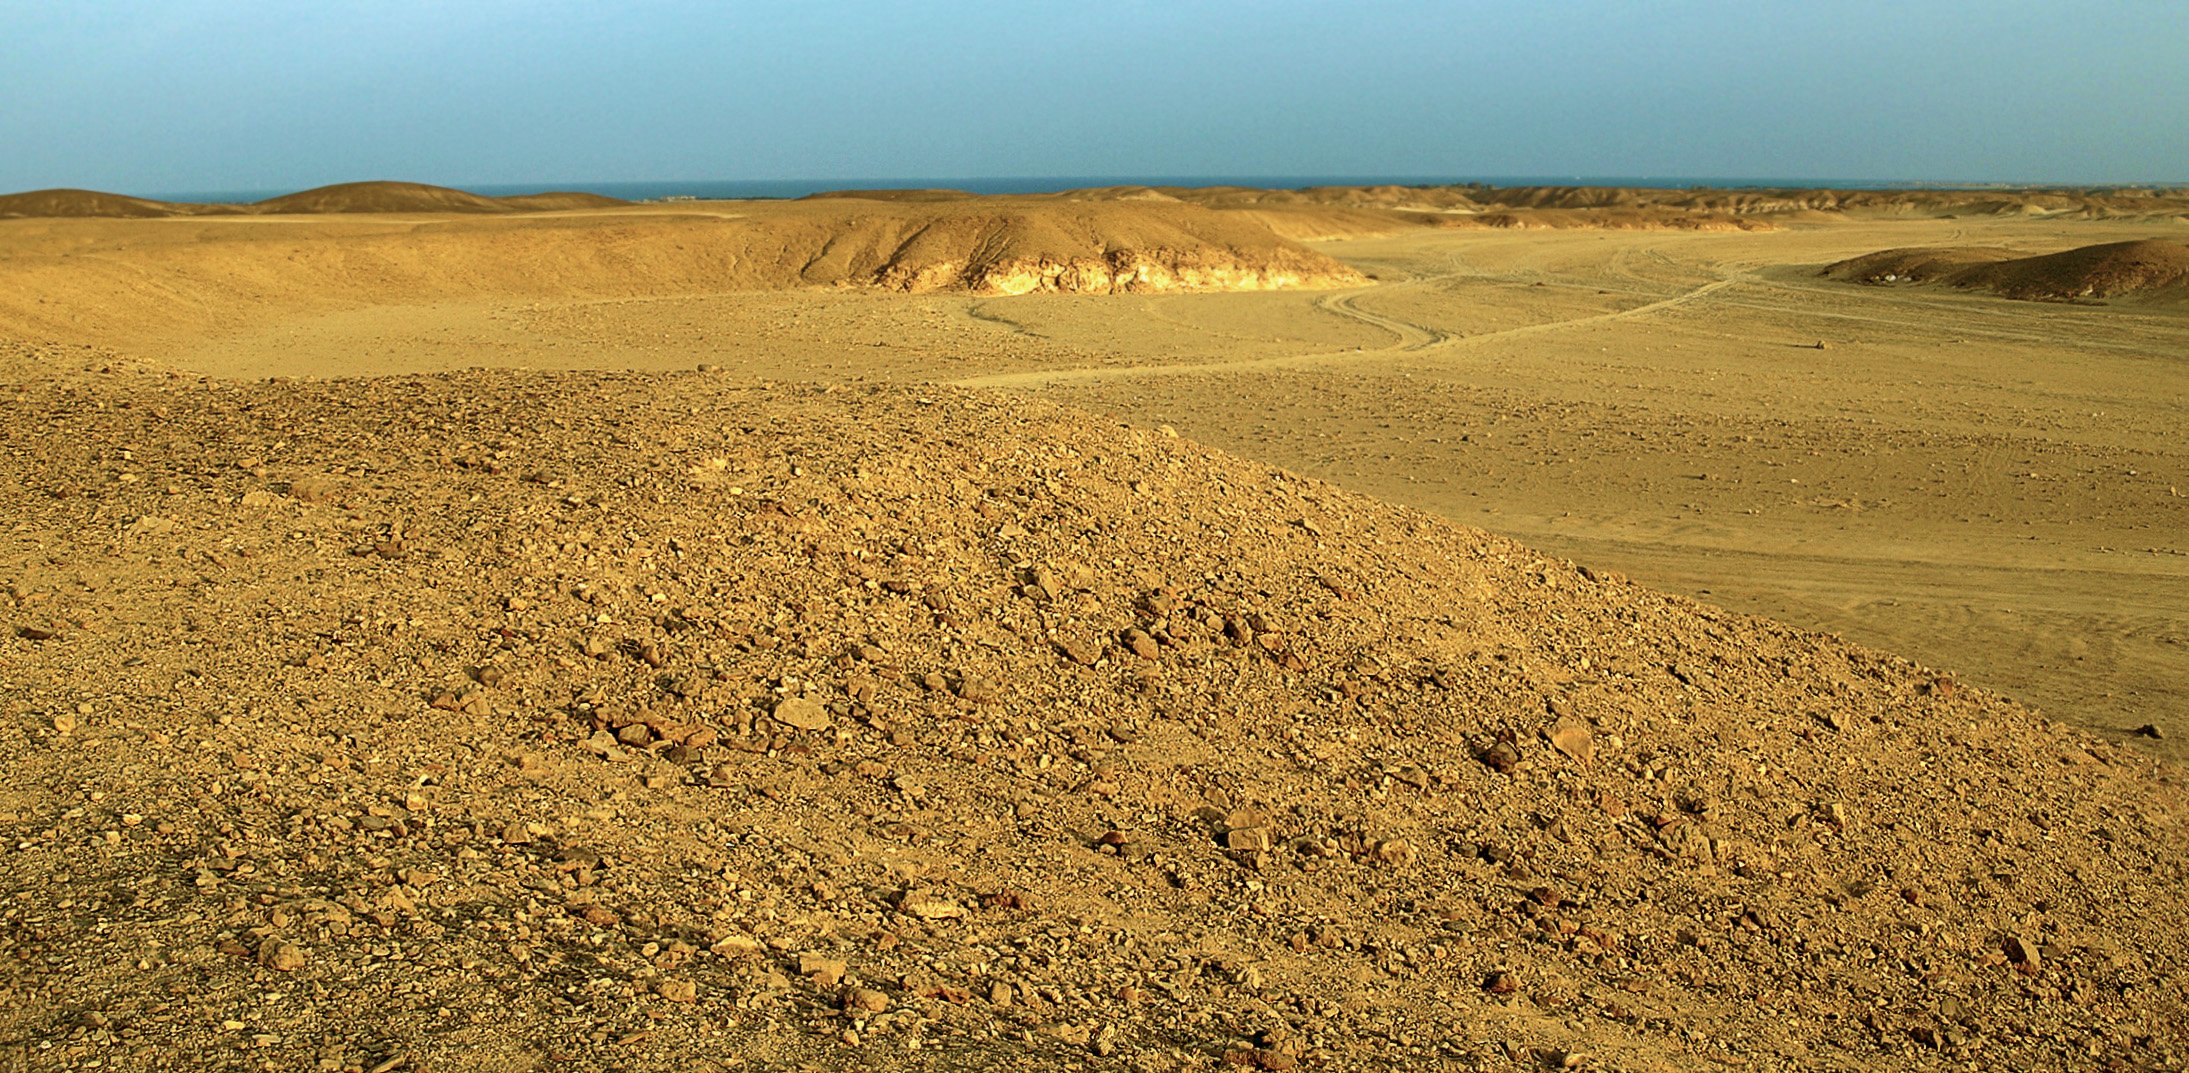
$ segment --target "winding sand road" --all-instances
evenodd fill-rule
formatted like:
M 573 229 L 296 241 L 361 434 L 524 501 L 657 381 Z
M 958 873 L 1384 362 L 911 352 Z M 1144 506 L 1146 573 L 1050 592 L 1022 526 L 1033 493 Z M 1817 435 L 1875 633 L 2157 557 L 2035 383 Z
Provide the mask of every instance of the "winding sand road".
M 1480 346 L 1647 315 L 1684 305 L 1747 279 L 1747 274 L 1724 277 L 1681 293 L 1627 309 L 1474 334 L 1460 334 L 1360 308 L 1359 299 L 1414 284 L 1425 284 L 1458 277 L 1452 273 L 1335 292 L 1315 301 L 1319 309 L 1372 326 L 1394 336 L 1390 345 L 1296 355 L 1155 365 L 1099 366 L 979 375 L 951 380 L 954 386 L 982 388 L 1023 388 L 1124 379 L 1267 370 L 1326 369 L 1402 356 Z

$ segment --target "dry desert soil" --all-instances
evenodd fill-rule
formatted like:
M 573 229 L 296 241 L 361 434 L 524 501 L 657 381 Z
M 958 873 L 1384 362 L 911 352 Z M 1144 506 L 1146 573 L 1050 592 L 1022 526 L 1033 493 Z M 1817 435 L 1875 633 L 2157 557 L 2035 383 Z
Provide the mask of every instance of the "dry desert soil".
M 1130 1069 L 2182 1069 L 2189 1052 L 2189 310 L 2180 287 L 2189 198 L 2161 191 L 1105 190 L 1021 199 L 875 192 L 798 201 L 629 205 L 571 195 L 499 200 L 405 184 L 360 184 L 212 211 L 68 190 L 0 200 L 0 1068 L 425 1070 Z

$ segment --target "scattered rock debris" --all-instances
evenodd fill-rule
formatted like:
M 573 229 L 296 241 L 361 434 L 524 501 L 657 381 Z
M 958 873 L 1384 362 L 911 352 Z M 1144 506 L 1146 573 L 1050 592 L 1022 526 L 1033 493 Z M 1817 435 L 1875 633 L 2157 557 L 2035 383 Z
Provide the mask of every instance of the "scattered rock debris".
M 2178 1068 L 2189 1059 L 2189 796 L 2177 771 L 1881 653 L 1593 576 L 1502 539 L 1047 404 L 945 391 L 748 385 L 724 376 L 472 372 L 348 382 L 222 382 L 24 351 L 0 439 L 1 752 L 10 775 L 0 801 L 0 1041 L 36 1041 L 31 1068 L 524 1069 L 1302 1068 Z

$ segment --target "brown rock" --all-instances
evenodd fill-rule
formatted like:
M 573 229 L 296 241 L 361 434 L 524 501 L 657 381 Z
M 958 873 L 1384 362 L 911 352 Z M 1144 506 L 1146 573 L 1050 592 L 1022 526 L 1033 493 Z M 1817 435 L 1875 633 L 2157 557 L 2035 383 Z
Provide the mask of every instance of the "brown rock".
M 1398 865 L 1410 863 L 1416 858 L 1417 852 L 1409 841 L 1402 839 L 1390 839 L 1377 842 L 1370 853 L 1374 860 L 1387 864 Z
M 2027 975 L 2036 975 L 2042 971 L 2043 959 L 2039 943 L 2021 936 L 2010 935 L 2003 942 L 2003 950 L 2009 960 L 2022 972 Z
M 709 948 L 715 954 L 727 957 L 755 955 L 760 953 L 765 949 L 763 944 L 749 936 L 732 934 L 723 936 L 712 943 Z
M 324 503 L 336 500 L 341 495 L 341 486 L 335 481 L 326 477 L 304 476 L 290 482 L 288 493 L 291 497 L 299 501 L 309 503 Z
M 832 721 L 829 713 L 820 703 L 803 698 L 787 698 L 778 701 L 771 712 L 772 718 L 776 721 L 795 728 L 812 731 L 828 729 Z
M 1055 640 L 1055 645 L 1061 653 L 1073 662 L 1085 666 L 1093 666 L 1100 660 L 1102 652 L 1099 646 L 1077 638 L 1066 637 Z
M 863 987 L 849 989 L 843 997 L 843 1007 L 847 1010 L 875 1013 L 883 1012 L 889 1009 L 890 1001 L 886 994 L 878 990 Z
M 691 981 L 673 978 L 660 980 L 655 987 L 656 993 L 667 1001 L 679 1003 L 694 1003 L 697 998 L 696 984 Z
M 1550 742 L 1557 751 L 1584 765 L 1592 762 L 1594 755 L 1594 741 L 1592 732 L 1585 722 L 1577 718 L 1569 716 L 1558 720 L 1547 734 Z
M 957 678 L 954 690 L 960 698 L 972 703 L 985 703 L 995 700 L 999 694 L 998 686 L 992 681 L 976 674 L 964 673 Z
M 962 918 L 966 913 L 964 907 L 927 889 L 915 888 L 904 893 L 897 902 L 899 910 L 912 916 L 927 920 L 941 920 Z
M 270 938 L 261 943 L 257 955 L 258 963 L 266 968 L 283 972 L 291 972 L 301 968 L 306 964 L 306 954 L 297 944 L 286 940 Z
M 1043 567 L 1035 567 L 1029 572 L 1026 584 L 1029 596 L 1041 600 L 1054 600 L 1066 590 L 1050 570 Z
M 1501 739 L 1491 744 L 1482 754 L 1480 758 L 1484 764 L 1501 773 L 1509 773 L 1517 767 L 1520 757 L 1517 749 L 1513 743 L 1507 740 Z
M 845 961 L 814 952 L 800 954 L 797 965 L 799 974 L 826 988 L 833 988 L 842 981 L 849 969 Z
M 1035 906 L 1035 900 L 1031 894 L 1015 889 L 1006 889 L 991 894 L 983 895 L 980 900 L 983 906 L 1010 910 L 1032 910 Z

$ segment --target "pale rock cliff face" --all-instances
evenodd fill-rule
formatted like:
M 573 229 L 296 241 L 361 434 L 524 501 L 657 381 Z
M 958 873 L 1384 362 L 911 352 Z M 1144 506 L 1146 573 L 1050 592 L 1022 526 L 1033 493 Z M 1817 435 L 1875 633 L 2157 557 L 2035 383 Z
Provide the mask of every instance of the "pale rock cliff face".
M 950 290 L 996 295 L 1017 295 L 1033 293 L 1128 294 L 1241 291 L 1356 286 L 1367 282 L 1357 272 L 1333 262 L 1314 264 L 1279 253 L 1266 259 L 1159 250 L 1108 250 L 1101 258 L 1007 258 L 985 263 L 947 261 L 916 265 L 891 264 L 875 275 L 875 284 L 884 288 L 913 293 Z

